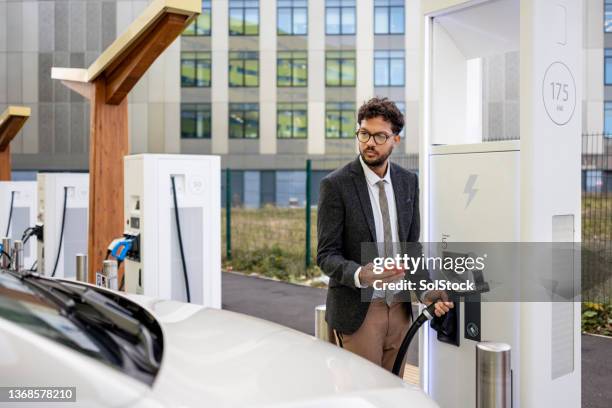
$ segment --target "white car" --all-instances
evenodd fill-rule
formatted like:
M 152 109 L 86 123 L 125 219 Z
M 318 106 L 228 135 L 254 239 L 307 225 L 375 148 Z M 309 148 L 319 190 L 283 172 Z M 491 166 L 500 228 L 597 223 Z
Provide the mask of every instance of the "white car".
M 54 402 L 51 406 L 122 407 L 356 407 L 399 407 L 430 408 L 438 406 L 423 391 L 364 359 L 330 344 L 277 324 L 233 312 L 206 308 L 196 305 L 121 294 L 81 283 L 40 277 L 35 274 L 24 276 L 0 270 L 0 387 L 75 387 L 76 402 Z M 39 403 L 19 402 L 16 407 L 43 406 Z

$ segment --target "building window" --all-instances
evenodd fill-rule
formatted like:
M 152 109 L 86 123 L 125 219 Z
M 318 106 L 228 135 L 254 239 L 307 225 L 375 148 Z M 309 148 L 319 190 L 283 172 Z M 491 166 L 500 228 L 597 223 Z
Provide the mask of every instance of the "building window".
M 345 102 L 341 103 L 326 103 L 326 138 L 336 139 L 341 138 L 350 138 L 354 137 L 356 128 L 355 105 L 353 102 Z
M 277 0 L 277 33 L 280 35 L 307 35 L 308 26 L 308 17 L 307 0 Z
M 607 32 L 612 32 L 612 0 L 605 0 L 604 11 L 604 31 Z
M 604 52 L 604 79 L 605 85 L 612 85 L 612 48 L 606 48 Z
M 229 52 L 229 87 L 258 87 L 259 69 L 258 52 L 254 51 Z
M 604 185 L 604 173 L 600 170 L 582 170 L 583 184 L 583 191 L 590 193 L 598 193 L 602 192 L 602 188 Z
M 307 105 L 304 103 L 279 103 L 277 106 L 277 137 L 280 139 L 305 139 L 307 136 Z
M 307 55 L 306 51 L 278 51 L 277 68 L 277 86 L 282 87 L 303 87 L 307 86 Z
M 229 103 L 229 138 L 236 139 L 257 139 L 259 136 L 259 105 L 256 103 Z
M 405 103 L 403 102 L 395 102 L 395 103 L 397 107 L 404 116 L 405 118 L 406 113 L 405 108 Z M 404 126 L 399 134 L 402 138 L 405 134 L 405 126 Z M 404 121 L 406 122 L 406 118 L 403 119 L 405 119 Z
M 608 138 L 612 138 L 612 102 L 605 101 L 604 106 L 604 132 L 606 137 Z
M 354 35 L 356 28 L 356 13 L 355 0 L 326 0 L 326 35 Z
M 181 87 L 211 87 L 211 52 L 181 52 Z
M 404 34 L 404 0 L 374 0 L 374 30 L 375 34 Z
M 259 35 L 259 0 L 229 0 L 229 34 L 234 36 L 249 35 Z
M 188 36 L 211 36 L 211 17 L 212 13 L 211 0 L 202 0 L 202 11 L 200 15 L 184 30 L 183 35 Z
M 374 56 L 374 86 L 404 86 L 404 51 L 375 51 Z
M 355 51 L 328 51 L 326 54 L 326 86 L 330 87 L 345 86 L 355 86 L 356 76 L 356 68 Z
M 196 104 L 191 104 L 185 103 L 181 105 L 181 138 L 186 139 L 211 139 L 211 107 L 210 103 Z

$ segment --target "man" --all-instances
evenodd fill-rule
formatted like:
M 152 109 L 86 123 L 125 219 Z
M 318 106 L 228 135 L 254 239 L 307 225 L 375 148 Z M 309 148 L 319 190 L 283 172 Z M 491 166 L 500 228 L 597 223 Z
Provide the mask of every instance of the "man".
M 418 242 L 420 232 L 418 179 L 416 175 L 389 161 L 389 156 L 400 141 L 400 133 L 404 125 L 404 117 L 395 104 L 386 98 L 373 98 L 360 107 L 358 114 L 358 128 L 356 135 L 359 146 L 359 157 L 321 180 L 318 210 L 318 243 L 317 264 L 330 277 L 327 301 L 326 320 L 335 333 L 339 345 L 391 371 L 401 342 L 410 326 L 412 311 L 409 293 L 382 288 L 381 283 L 391 283 L 411 276 L 404 271 L 394 268 L 375 274 L 372 262 L 362 265 L 362 243 L 375 242 L 380 250 L 379 256 L 392 257 L 399 242 Z M 435 314 L 442 317 L 453 305 L 442 291 L 420 292 L 417 286 L 416 295 L 426 305 L 441 299 L 436 305 Z M 428 278 L 426 272 L 422 271 L 411 277 L 411 281 Z

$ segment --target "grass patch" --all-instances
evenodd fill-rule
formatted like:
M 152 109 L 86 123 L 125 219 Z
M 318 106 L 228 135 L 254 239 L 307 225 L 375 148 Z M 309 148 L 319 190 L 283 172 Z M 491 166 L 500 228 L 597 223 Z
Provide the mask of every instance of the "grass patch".
M 590 194 L 584 194 L 582 198 L 582 288 L 583 299 L 588 302 L 607 304 L 612 304 L 612 195 Z
M 317 244 L 316 233 L 316 210 L 311 210 L 311 267 L 306 268 L 306 247 L 305 243 L 306 233 L 305 209 L 295 208 L 279 208 L 272 206 L 266 206 L 260 209 L 233 208 L 231 215 L 232 232 L 231 237 L 232 259 L 228 260 L 226 250 L 225 211 L 222 212 L 222 235 L 223 265 L 225 269 L 257 274 L 289 282 L 309 284 L 320 286 L 316 278 L 321 276 L 322 272 L 315 265 L 316 248 Z

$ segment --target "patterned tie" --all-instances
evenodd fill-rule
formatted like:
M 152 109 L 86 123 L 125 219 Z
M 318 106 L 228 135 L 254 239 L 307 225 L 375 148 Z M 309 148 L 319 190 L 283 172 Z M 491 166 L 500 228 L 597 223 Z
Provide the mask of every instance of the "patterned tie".
M 391 225 L 387 198 L 385 190 L 385 180 L 381 180 L 376 183 L 379 188 L 379 201 L 381 213 L 383 221 L 384 241 L 384 255 L 386 258 L 393 257 L 393 245 Z M 387 305 L 391 305 L 394 296 L 394 292 L 388 289 L 385 289 L 385 301 Z

